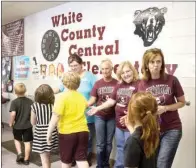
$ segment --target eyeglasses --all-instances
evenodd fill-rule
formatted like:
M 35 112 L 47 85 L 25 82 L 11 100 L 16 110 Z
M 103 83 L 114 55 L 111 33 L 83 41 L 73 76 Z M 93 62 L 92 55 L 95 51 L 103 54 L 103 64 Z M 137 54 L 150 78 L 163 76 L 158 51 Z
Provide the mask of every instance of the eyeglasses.
M 80 65 L 78 64 L 74 64 L 76 65 L 69 65 L 71 69 L 72 68 L 76 68 Z

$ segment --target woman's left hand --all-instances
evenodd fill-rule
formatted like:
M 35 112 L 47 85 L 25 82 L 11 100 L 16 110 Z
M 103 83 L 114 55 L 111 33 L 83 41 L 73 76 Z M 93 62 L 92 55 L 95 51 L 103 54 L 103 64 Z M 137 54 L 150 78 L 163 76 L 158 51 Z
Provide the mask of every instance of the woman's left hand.
M 160 115 L 161 115 L 161 114 L 166 112 L 166 106 L 158 106 L 158 109 L 157 114 Z

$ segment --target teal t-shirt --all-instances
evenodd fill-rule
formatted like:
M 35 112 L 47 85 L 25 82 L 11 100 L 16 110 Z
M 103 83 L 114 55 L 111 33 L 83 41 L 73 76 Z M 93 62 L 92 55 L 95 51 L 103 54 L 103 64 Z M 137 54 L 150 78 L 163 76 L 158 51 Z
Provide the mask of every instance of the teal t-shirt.
M 80 85 L 78 89 L 76 90 L 78 91 L 85 97 L 87 101 L 90 99 L 90 93 L 97 79 L 95 75 L 88 71 L 86 71 L 84 75 L 81 79 Z M 89 109 L 88 108 L 85 112 L 86 118 L 87 118 L 87 122 L 90 123 L 94 123 L 94 116 L 88 116 L 86 113 Z M 59 89 L 61 92 L 65 91 L 66 88 L 65 88 L 63 84 L 61 84 L 59 88 Z

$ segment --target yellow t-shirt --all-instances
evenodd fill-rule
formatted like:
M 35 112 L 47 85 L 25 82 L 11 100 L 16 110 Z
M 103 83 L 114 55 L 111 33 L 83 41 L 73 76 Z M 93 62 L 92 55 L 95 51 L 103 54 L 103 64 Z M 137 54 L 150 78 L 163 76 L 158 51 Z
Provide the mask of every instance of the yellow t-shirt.
M 60 134 L 67 134 L 79 132 L 88 131 L 87 121 L 85 115 L 85 110 L 87 106 L 87 102 L 84 96 L 80 93 L 76 91 L 68 90 L 70 91 L 60 93 L 57 97 L 56 101 L 55 102 L 53 112 L 61 116 L 58 122 L 58 130 Z

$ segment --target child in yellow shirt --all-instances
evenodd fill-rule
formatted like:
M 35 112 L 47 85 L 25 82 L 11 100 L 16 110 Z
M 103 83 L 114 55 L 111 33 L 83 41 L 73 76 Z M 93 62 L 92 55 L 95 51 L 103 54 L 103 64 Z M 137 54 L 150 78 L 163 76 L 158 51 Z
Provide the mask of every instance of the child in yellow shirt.
M 67 92 L 63 92 L 59 94 L 59 96 L 55 102 L 54 106 L 53 113 L 49 126 L 47 136 L 47 141 L 50 145 L 51 136 L 52 132 L 56 125 L 58 125 L 59 139 L 60 152 L 60 156 L 62 164 L 62 168 L 71 167 L 72 160 L 75 159 L 77 164 L 79 168 L 88 168 L 89 166 L 87 160 L 88 138 L 88 132 L 89 132 L 85 115 L 85 110 L 87 106 L 87 102 L 83 95 L 77 91 L 80 84 L 80 79 L 79 75 L 73 72 L 68 72 L 64 74 L 62 81 L 64 85 L 68 90 Z

